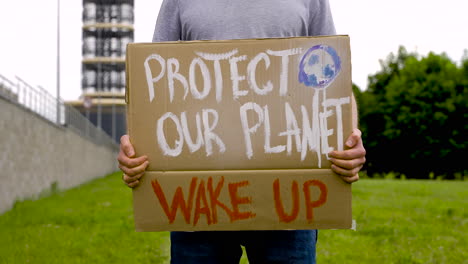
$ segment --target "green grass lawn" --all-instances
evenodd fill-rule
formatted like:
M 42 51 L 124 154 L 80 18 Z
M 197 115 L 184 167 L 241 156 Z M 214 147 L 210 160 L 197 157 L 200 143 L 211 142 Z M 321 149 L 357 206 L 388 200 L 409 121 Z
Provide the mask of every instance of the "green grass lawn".
M 318 263 L 468 263 L 468 182 L 430 181 L 362 180 L 353 186 L 353 215 L 357 222 L 357 230 L 323 230 L 319 231 L 318 253 Z M 36 201 L 26 201 L 17 203 L 13 209 L 0 216 L 0 263 L 169 263 L 169 237 L 167 232 L 155 233 L 138 233 L 134 231 L 133 222 L 131 191 L 121 183 L 120 174 L 114 174 L 68 191 L 56 193 Z M 245 256 L 241 262 L 247 263 Z

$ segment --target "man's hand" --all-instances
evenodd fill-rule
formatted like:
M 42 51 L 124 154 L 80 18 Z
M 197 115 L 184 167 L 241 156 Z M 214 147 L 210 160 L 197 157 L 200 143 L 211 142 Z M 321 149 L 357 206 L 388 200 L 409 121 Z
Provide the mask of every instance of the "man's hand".
M 341 177 L 344 181 L 348 183 L 352 183 L 359 180 L 358 172 L 360 171 L 364 164 L 366 160 L 365 158 L 366 152 L 363 145 L 361 137 L 361 132 L 359 129 L 355 128 L 350 136 L 347 140 L 345 144 L 346 146 L 344 151 L 333 151 L 329 153 L 329 157 L 332 164 L 331 169 Z
M 148 165 L 148 161 L 147 156 L 135 157 L 135 152 L 133 146 L 130 142 L 128 134 L 121 137 L 120 151 L 118 157 L 119 167 L 122 171 L 123 175 L 122 179 L 127 186 L 133 188 L 139 184 L 139 180 L 143 175 Z

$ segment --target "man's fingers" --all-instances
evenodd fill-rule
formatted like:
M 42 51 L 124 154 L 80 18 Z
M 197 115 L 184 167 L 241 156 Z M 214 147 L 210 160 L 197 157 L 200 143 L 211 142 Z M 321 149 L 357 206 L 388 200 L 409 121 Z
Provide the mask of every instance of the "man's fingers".
M 360 171 L 364 164 L 366 160 L 365 158 L 366 152 L 363 146 L 361 137 L 362 133 L 359 129 L 354 129 L 351 135 L 347 139 L 345 143 L 347 149 L 343 151 L 333 151 L 329 153 L 330 161 L 332 162 L 331 169 L 341 177 L 345 182 L 350 183 L 354 182 L 359 180 L 358 172 Z
M 138 166 L 133 168 L 129 168 L 120 164 L 119 163 L 119 168 L 127 175 L 131 177 L 135 176 L 141 173 L 143 173 L 148 165 L 148 161 L 145 161 L 144 163 Z
M 147 156 L 143 156 L 135 158 L 131 158 L 127 157 L 122 150 L 119 154 L 118 158 L 117 158 L 120 164 L 124 165 L 125 167 L 132 168 L 139 166 L 145 162 L 146 160 L 147 162 Z
M 362 143 L 361 134 L 360 130 L 357 129 L 356 128 L 346 142 L 346 145 L 348 149 L 342 151 L 338 151 L 336 150 L 329 153 L 330 158 L 350 160 L 361 158 L 365 156 L 366 155 L 366 151 Z
M 366 160 L 364 156 L 360 158 L 348 160 L 331 158 L 330 161 L 337 166 L 345 169 L 350 170 L 355 168 L 364 164 Z
M 338 176 L 340 176 L 342 180 L 348 183 L 352 183 L 358 181 L 359 179 L 359 175 L 358 173 L 362 167 L 363 166 L 360 166 L 352 170 L 346 170 L 337 166 L 333 164 L 331 167 L 334 172 L 338 174 Z
M 343 179 L 342 180 L 348 183 L 352 183 L 358 181 L 359 179 L 359 175 L 357 174 L 351 177 L 339 176 Z
M 143 175 L 149 163 L 147 156 L 143 156 L 134 158 L 135 152 L 128 135 L 123 135 L 120 140 L 120 151 L 118 157 L 119 167 L 124 173 L 122 178 L 124 182 L 128 187 L 133 188 L 137 186 L 140 182 L 140 179 Z
M 364 157 L 365 157 L 366 153 L 366 152 L 363 146 L 362 145 L 359 147 L 350 149 L 342 151 L 333 151 L 329 153 L 329 155 L 331 158 L 348 160 L 357 159 Z
M 348 138 L 345 143 L 348 148 L 351 148 L 355 146 L 361 139 L 362 132 L 358 129 L 354 129 L 352 133 Z
M 354 177 L 360 170 L 363 166 L 361 165 L 357 167 L 350 170 L 345 169 L 340 167 L 333 164 L 332 164 L 331 168 L 333 171 L 341 176 L 350 177 Z
M 121 138 L 121 149 L 123 150 L 127 157 L 133 157 L 135 154 L 135 150 L 134 152 L 133 146 L 130 141 L 128 135 L 123 135 Z
M 133 176 L 129 176 L 124 173 L 123 176 L 123 181 L 128 184 L 133 183 L 131 182 L 139 181 L 139 180 L 144 174 L 145 173 L 141 173 L 137 175 Z
M 131 188 L 133 188 L 137 186 L 138 184 L 139 186 L 139 180 L 129 183 L 127 183 L 127 186 Z

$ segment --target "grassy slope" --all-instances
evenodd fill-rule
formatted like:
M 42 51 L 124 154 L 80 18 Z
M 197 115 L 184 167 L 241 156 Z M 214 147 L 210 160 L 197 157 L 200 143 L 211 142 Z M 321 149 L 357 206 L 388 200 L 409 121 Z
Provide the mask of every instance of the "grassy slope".
M 14 209 L 0 216 L 0 263 L 168 263 L 169 255 L 169 244 L 168 233 L 137 233 L 133 231 L 133 219 L 131 203 L 131 191 L 120 182 L 119 174 L 114 174 L 66 192 L 60 192 L 36 201 L 27 201 L 16 204 Z M 318 263 L 468 263 L 467 243 L 468 225 L 468 182 L 401 181 L 379 180 L 361 180 L 353 189 L 354 218 L 357 222 L 357 231 L 345 230 L 322 230 L 319 235 L 318 256 Z
M 468 263 L 467 243 L 468 225 L 468 182 L 412 181 L 372 180 L 364 180 L 353 186 L 353 216 L 357 223 L 357 231 L 345 230 L 323 230 L 319 236 L 318 255 L 321 263 Z
M 122 184 L 118 174 L 114 174 L 107 177 L 68 191 L 55 194 L 37 201 L 28 201 L 16 204 L 15 208 L 0 217 L 0 263 L 129 263 L 168 263 L 169 253 L 168 233 L 134 233 L 131 191 Z

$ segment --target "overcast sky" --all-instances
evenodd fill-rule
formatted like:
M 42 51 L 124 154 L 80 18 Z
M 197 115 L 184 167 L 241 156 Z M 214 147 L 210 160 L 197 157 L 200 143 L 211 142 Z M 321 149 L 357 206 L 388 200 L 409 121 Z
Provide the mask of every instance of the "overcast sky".
M 367 84 L 367 76 L 374 73 L 380 69 L 379 59 L 385 59 L 390 52 L 396 52 L 399 46 L 403 45 L 410 51 L 415 51 L 424 55 L 431 51 L 438 53 L 445 52 L 454 60 L 460 62 L 464 49 L 468 49 L 468 0 L 443 0 L 330 0 L 337 33 L 350 35 L 351 39 L 353 74 L 353 81 L 364 90 Z M 0 74 L 12 79 L 16 75 L 33 85 L 40 85 L 56 95 L 57 0 L 15 0 L 2 2 L 2 13 L 0 17 Z M 77 99 L 81 93 L 81 52 L 82 0 L 62 0 L 60 9 L 61 23 L 61 97 L 67 100 Z M 135 0 L 135 42 L 151 42 L 154 24 L 161 4 L 161 0 Z

